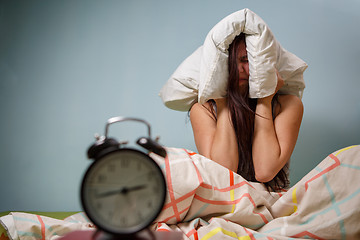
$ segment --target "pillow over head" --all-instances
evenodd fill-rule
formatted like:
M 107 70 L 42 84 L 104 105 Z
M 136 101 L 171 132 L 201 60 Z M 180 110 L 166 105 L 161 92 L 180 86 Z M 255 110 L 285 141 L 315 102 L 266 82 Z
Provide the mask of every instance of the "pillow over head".
M 200 74 L 199 70 L 200 68 L 200 61 L 202 53 L 202 46 L 201 46 L 196 50 L 188 57 L 183 61 L 171 76 L 170 78 L 162 88 L 159 94 L 163 101 L 165 105 L 169 108 L 180 111 L 188 111 L 194 103 L 198 102 L 198 94 Z
M 228 48 L 236 36 L 243 32 L 246 36 L 246 45 L 249 63 L 249 94 L 251 98 L 262 98 L 270 95 L 274 93 L 277 83 L 276 68 L 286 83 L 278 92 L 282 94 L 292 94 L 301 98 L 305 86 L 303 78 L 303 73 L 307 67 L 307 64 L 295 55 L 282 48 L 273 35 L 266 23 L 258 16 L 248 9 L 244 9 L 231 14 L 223 19 L 211 29 L 206 38 L 203 45 L 182 63 L 170 78 L 166 84 L 161 90 L 160 95 L 165 105 L 175 110 L 186 111 L 197 101 L 202 104 L 211 99 L 220 98 L 226 96 L 226 90 L 228 79 Z M 188 89 L 189 82 L 192 82 L 190 89 Z M 176 95 L 172 94 L 176 87 Z M 191 101 L 189 101 L 189 93 L 191 96 Z

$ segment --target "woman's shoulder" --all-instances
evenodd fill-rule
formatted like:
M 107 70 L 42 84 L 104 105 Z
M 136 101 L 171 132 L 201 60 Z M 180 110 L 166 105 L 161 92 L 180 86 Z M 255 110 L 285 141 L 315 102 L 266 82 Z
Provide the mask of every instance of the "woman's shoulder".
M 215 105 L 209 102 L 211 101 L 209 101 L 202 104 L 201 104 L 197 102 L 194 104 L 192 106 L 190 110 L 191 111 L 200 111 L 198 110 L 202 111 L 206 110 L 208 111 L 212 111 L 212 109 L 214 106 Z
M 280 104 L 287 105 L 299 106 L 303 106 L 302 100 L 298 97 L 294 95 L 279 95 L 279 100 Z
M 214 105 L 209 102 L 207 102 L 203 104 L 201 104 L 197 102 L 198 103 L 193 104 L 193 105 L 190 110 L 190 120 L 194 118 L 205 117 L 211 117 L 213 120 L 214 118 L 214 113 L 216 113 L 216 110 L 213 109 Z
M 294 110 L 294 111 L 302 113 L 304 108 L 303 105 L 302 100 L 298 97 L 294 95 L 279 95 L 279 98 L 278 98 L 280 105 L 280 111 L 284 111 L 290 109 Z

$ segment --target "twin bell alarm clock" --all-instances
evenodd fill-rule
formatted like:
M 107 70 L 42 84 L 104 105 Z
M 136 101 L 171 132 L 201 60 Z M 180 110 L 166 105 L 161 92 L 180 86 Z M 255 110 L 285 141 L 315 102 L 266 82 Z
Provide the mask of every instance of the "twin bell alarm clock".
M 154 140 L 151 139 L 151 130 L 150 126 L 146 121 L 135 118 L 115 117 L 108 120 L 106 126 L 104 136 L 97 137 L 96 142 L 90 146 L 87 153 L 89 158 L 94 160 L 87 170 L 82 180 L 81 189 L 81 200 L 82 206 L 86 214 L 98 229 L 110 236 L 116 236 L 116 239 L 123 239 L 122 236 L 126 236 L 127 239 L 134 239 L 130 237 L 145 229 L 156 219 L 163 207 L 166 196 L 166 184 L 164 176 L 159 166 L 148 154 L 149 151 L 161 156 L 166 157 L 166 150 Z M 110 124 L 118 123 L 124 121 L 134 121 L 142 123 L 146 125 L 148 129 L 148 137 L 142 137 L 137 140 L 137 144 L 147 151 L 145 152 L 132 148 L 124 147 L 125 143 L 120 143 L 116 139 L 107 137 Z

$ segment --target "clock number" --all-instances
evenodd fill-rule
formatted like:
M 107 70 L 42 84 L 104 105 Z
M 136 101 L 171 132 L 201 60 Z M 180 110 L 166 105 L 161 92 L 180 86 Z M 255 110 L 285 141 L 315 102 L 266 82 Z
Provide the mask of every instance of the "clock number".
M 107 178 L 106 175 L 102 174 L 101 173 L 98 177 L 98 182 L 101 183 L 105 182 Z
M 130 167 L 129 166 L 129 162 L 130 163 L 129 159 L 122 159 L 121 162 L 121 167 L 126 168 Z
M 142 163 L 140 161 L 137 165 L 137 170 L 140 171 L 141 171 L 142 167 Z
M 161 191 L 159 191 L 159 186 L 155 186 L 152 188 L 153 192 L 157 193 Z
M 116 168 L 115 164 L 109 164 L 107 168 L 107 171 L 110 172 L 115 172 L 115 168 Z
M 147 176 L 147 180 L 150 181 L 153 179 L 154 175 L 152 171 L 148 173 Z
M 114 211 L 109 211 L 108 214 L 109 218 L 112 219 L 113 219 L 115 214 L 114 215 Z
M 121 225 L 127 226 L 128 225 L 127 218 L 125 217 L 121 217 L 120 221 L 121 223 Z
M 139 221 L 143 220 L 143 217 L 141 212 L 139 212 L 137 213 L 138 219 Z
M 150 199 L 147 203 L 147 208 L 152 208 L 153 206 L 153 204 L 151 200 Z

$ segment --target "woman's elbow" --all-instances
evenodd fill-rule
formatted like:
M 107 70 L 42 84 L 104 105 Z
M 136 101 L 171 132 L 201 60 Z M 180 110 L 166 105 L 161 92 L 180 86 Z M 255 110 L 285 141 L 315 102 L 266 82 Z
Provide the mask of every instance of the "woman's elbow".
M 238 166 L 238 161 L 236 157 L 235 158 L 233 157 L 227 156 L 229 157 L 225 157 L 224 154 L 219 154 L 221 155 L 215 154 L 213 152 L 209 158 L 214 161 L 226 168 L 234 172 L 237 172 Z
M 258 163 L 256 166 L 254 163 L 255 179 L 258 181 L 262 183 L 270 182 L 270 181 L 274 179 L 279 172 L 285 165 L 288 161 L 283 160 L 279 159 L 280 160 L 276 162 L 278 163 L 274 163 L 270 164 L 266 162 Z
M 264 183 L 269 182 L 274 179 L 277 173 L 278 172 L 267 170 L 255 170 L 255 179 L 259 182 Z

